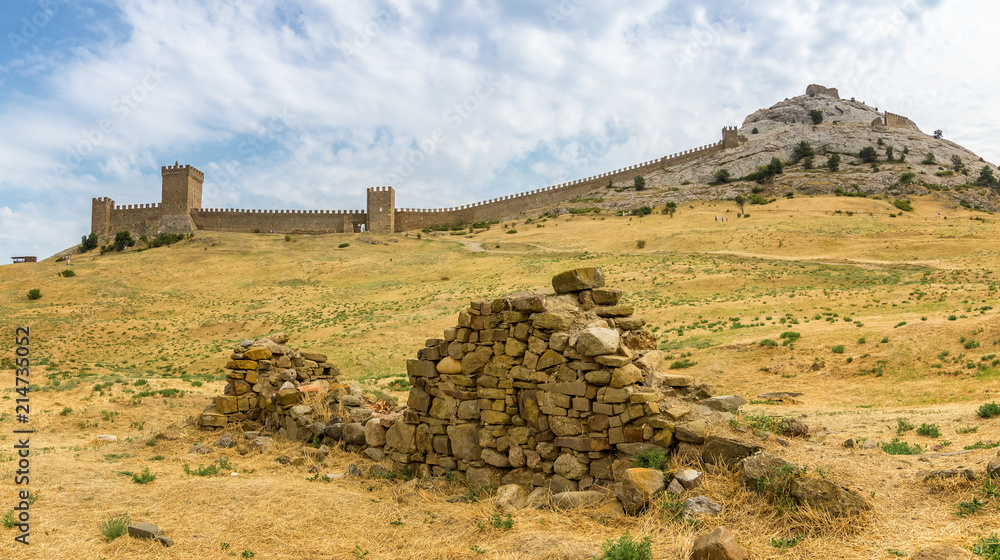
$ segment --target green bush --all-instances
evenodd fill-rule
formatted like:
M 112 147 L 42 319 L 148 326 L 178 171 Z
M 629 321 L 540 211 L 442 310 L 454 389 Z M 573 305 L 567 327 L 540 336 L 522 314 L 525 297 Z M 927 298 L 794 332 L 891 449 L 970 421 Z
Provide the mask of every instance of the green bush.
M 833 353 L 842 354 L 846 351 L 844 345 L 836 345 L 832 347 L 832 351 Z
M 637 243 L 637 248 L 639 249 L 643 249 L 646 245 L 646 241 L 644 240 L 638 240 Z
M 921 162 L 921 163 L 926 165 L 930 165 L 935 163 L 935 157 L 933 153 L 929 152 L 925 155 L 925 157 Z
M 814 125 L 822 124 L 823 120 L 823 113 L 821 110 L 815 109 L 810 111 L 810 116 Z
M 350 243 L 345 242 L 338 244 L 338 248 L 345 248 L 351 245 L 350 244 Z
M 732 179 L 730 172 L 726 169 L 720 169 L 715 172 L 714 177 L 714 184 L 725 184 L 731 181 Z
M 29 300 L 36 300 L 41 298 L 42 296 L 40 289 L 36 288 L 31 289 L 27 292 L 27 296 Z
M 976 179 L 975 184 L 979 186 L 997 186 L 998 182 L 997 178 L 993 174 L 991 168 L 987 165 L 981 169 L 980 176 Z
M 981 405 L 977 411 L 977 415 L 982 418 L 992 418 L 1000 415 L 1000 406 L 995 402 L 994 402 Z
M 617 541 L 608 538 L 601 546 L 602 550 L 602 555 L 596 560 L 651 560 L 653 556 L 651 538 L 648 536 L 640 541 L 634 541 L 627 530 Z
M 66 277 L 73 277 L 76 275 L 74 271 L 70 269 L 66 269 L 59 273 L 59 276 Z
M 920 427 L 916 429 L 916 433 L 919 435 L 927 436 L 932 438 L 936 438 L 940 436 L 940 432 L 939 427 L 935 424 L 930 424 L 922 423 Z
M 912 172 L 905 172 L 901 174 L 899 181 L 900 184 L 907 184 L 911 183 L 916 176 L 916 174 Z
M 893 205 L 897 208 L 904 211 L 911 212 L 913 211 L 912 206 L 910 201 L 901 199 L 894 201 Z
M 88 235 L 82 236 L 81 240 L 81 244 L 79 247 L 79 252 L 84 253 L 88 251 L 98 247 L 98 239 L 97 234 L 93 232 Z
M 105 539 L 105 542 L 110 542 L 119 537 L 127 533 L 127 529 L 131 522 L 131 517 L 126 513 L 115 517 L 107 518 L 100 526 L 100 530 Z
M 915 455 L 920 454 L 924 451 L 920 446 L 915 444 L 912 446 L 903 441 L 898 440 L 898 438 L 893 438 L 891 442 L 882 443 L 881 448 L 885 453 L 893 455 Z
M 655 450 L 651 450 L 644 453 L 634 456 L 633 461 L 636 468 L 650 468 L 658 470 L 663 470 L 668 466 L 667 457 L 662 451 Z
M 839 154 L 832 154 L 828 159 L 826 164 L 827 168 L 831 171 L 839 171 L 840 158 L 841 159 Z
M 113 249 L 116 251 L 121 251 L 128 247 L 134 246 L 135 242 L 129 231 L 121 231 L 116 234 L 113 244 Z
M 977 555 L 982 557 L 987 560 L 1000 560 L 1000 537 L 992 533 L 987 537 L 978 537 L 972 548 L 972 552 Z
M 810 157 L 815 155 L 815 153 L 809 142 L 803 140 L 794 148 L 791 157 L 792 161 L 797 162 L 805 158 Z
M 145 484 L 153 481 L 156 479 L 156 475 L 151 473 L 147 466 L 141 474 L 133 474 L 132 477 L 133 482 L 137 484 Z
M 637 175 L 634 180 L 633 186 L 636 191 L 640 191 L 644 190 L 646 185 L 645 180 L 642 175 Z
M 505 232 L 507 234 L 516 234 L 517 232 L 517 230 L 515 229 L 510 229 Z
M 859 153 L 859 157 L 862 163 L 870 163 L 878 161 L 878 154 L 874 147 L 866 146 Z

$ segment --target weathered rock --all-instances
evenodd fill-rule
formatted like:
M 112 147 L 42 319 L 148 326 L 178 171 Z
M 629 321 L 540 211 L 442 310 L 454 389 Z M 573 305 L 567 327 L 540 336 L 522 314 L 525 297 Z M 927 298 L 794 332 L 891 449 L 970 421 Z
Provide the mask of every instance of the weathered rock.
M 787 471 L 798 470 L 796 466 L 779 457 L 767 452 L 760 452 L 742 459 L 739 463 L 743 484 L 749 488 L 756 489 L 760 480 L 775 480 L 780 478 L 783 470 Z
M 800 504 L 807 505 L 811 508 L 824 511 L 835 517 L 841 517 L 856 516 L 869 509 L 868 504 L 859 496 L 855 493 L 826 480 L 814 478 L 793 478 L 789 484 L 791 494 Z
M 710 533 L 702 535 L 696 538 L 693 544 L 690 560 L 747 560 L 749 556 L 748 552 L 736 542 L 731 532 L 726 527 L 719 527 Z
M 551 498 L 551 504 L 554 509 L 562 510 L 573 509 L 580 507 L 589 507 L 601 504 L 609 498 L 605 494 L 595 491 L 578 491 L 574 492 L 565 492 L 554 494 Z
M 716 436 L 710 436 L 705 441 L 702 451 L 702 459 L 704 463 L 729 467 L 735 467 L 745 458 L 760 450 L 760 447 L 740 441 Z
M 696 420 L 688 423 L 676 424 L 675 428 L 674 437 L 679 441 L 698 444 L 704 443 L 707 432 L 707 424 L 702 420 Z
M 680 483 L 684 488 L 689 490 L 697 487 L 701 484 L 702 478 L 702 473 L 694 469 L 688 468 L 683 468 L 673 473 L 674 480 Z
M 223 428 L 228 424 L 228 419 L 225 414 L 206 412 L 201 414 L 199 422 L 202 427 L 213 428 Z
M 741 396 L 737 395 L 728 395 L 712 397 L 699 401 L 699 404 L 706 406 L 714 410 L 724 412 L 737 410 L 742 406 L 747 404 L 747 400 Z
M 588 475 L 589 471 L 588 466 L 581 463 L 571 454 L 562 454 L 554 461 L 554 471 L 558 474 L 570 480 L 579 480 Z
M 630 468 L 625 471 L 622 477 L 621 491 L 618 497 L 626 513 L 634 515 L 643 512 L 654 499 L 655 495 L 664 488 L 664 479 L 662 471 L 646 468 Z
M 370 419 L 365 425 L 365 441 L 368 446 L 381 447 L 386 444 L 386 430 L 382 425 L 378 419 Z
M 986 476 L 989 478 L 1000 477 L 1000 456 L 999 456 L 989 461 L 986 468 Z
M 956 478 L 964 478 L 969 481 L 974 481 L 977 477 L 971 468 L 958 467 L 956 468 L 933 470 L 921 470 L 916 473 L 916 477 L 925 483 L 934 480 Z
M 496 498 L 496 504 L 498 509 L 501 513 L 510 514 L 525 507 L 527 500 L 527 494 L 523 488 L 516 484 L 510 484 L 501 486 L 497 489 Z
M 665 491 L 670 494 L 678 495 L 683 493 L 685 490 L 684 486 L 676 479 L 673 479 L 667 487 Z
M 349 423 L 344 426 L 342 440 L 349 444 L 358 445 L 364 445 L 366 442 L 365 431 L 363 425 L 359 423 Z
M 716 515 L 722 512 L 722 506 L 712 501 L 708 498 L 704 496 L 693 497 L 686 499 L 684 503 L 684 510 L 685 514 L 692 517 L 705 515 L 706 516 Z
M 575 269 L 558 274 L 552 278 L 552 286 L 556 293 L 561 293 L 576 292 L 588 289 L 603 288 L 605 283 L 603 271 L 600 267 L 589 267 Z
M 395 422 L 386 432 L 386 449 L 408 454 L 416 451 L 416 444 L 415 437 L 416 427 L 405 422 Z M 347 438 L 347 430 L 345 427 L 345 441 Z
M 553 495 L 551 490 L 546 487 L 536 487 L 528 496 L 526 500 L 525 507 L 528 507 L 536 509 L 540 509 L 548 506 Z
M 617 330 L 599 327 L 592 327 L 581 332 L 577 338 L 576 351 L 583 356 L 596 356 L 616 353 L 620 345 L 620 336 Z

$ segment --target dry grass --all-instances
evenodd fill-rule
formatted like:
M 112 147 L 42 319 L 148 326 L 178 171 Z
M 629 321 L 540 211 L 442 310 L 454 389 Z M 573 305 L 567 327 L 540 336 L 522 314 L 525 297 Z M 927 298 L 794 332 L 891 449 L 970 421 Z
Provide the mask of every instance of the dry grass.
M 675 217 L 565 216 L 516 226 L 519 233 L 508 236 L 500 225 L 469 238 L 445 236 L 374 245 L 357 243 L 354 235 L 302 236 L 288 245 L 281 236 L 199 233 L 191 240 L 146 252 L 73 257 L 74 278 L 56 277 L 64 263 L 0 266 L 0 307 L 5 315 L 4 356 L 11 356 L 14 324 L 29 324 L 33 333 L 32 489 L 41 493 L 32 508 L 32 547 L 13 546 L 14 530 L 0 528 L 0 556 L 7 558 L 240 558 L 244 550 L 258 558 L 584 558 L 598 553 L 605 538 L 651 536 L 656 558 L 686 558 L 693 536 L 721 524 L 729 527 L 757 558 L 891 558 L 888 548 L 912 554 L 922 546 L 945 542 L 966 546 L 997 528 L 996 502 L 967 517 L 955 516 L 956 504 L 977 498 L 980 485 L 919 483 L 917 470 L 968 466 L 980 473 L 996 452 L 991 449 L 951 455 L 976 442 L 1000 441 L 1000 419 L 980 419 L 976 407 L 997 399 L 999 372 L 987 356 L 1000 352 L 997 309 L 1000 242 L 995 217 L 948 207 L 932 196 L 914 201 L 915 212 L 892 219 L 890 203 L 873 199 L 799 198 L 748 209 L 752 217 L 718 224 L 712 216 L 737 212 L 732 202 L 683 204 Z M 215 449 L 210 455 L 181 459 L 197 443 L 212 443 L 218 435 L 195 431 L 189 422 L 222 387 L 221 366 L 236 340 L 284 330 L 293 345 L 324 352 L 367 391 L 382 390 L 404 373 L 403 361 L 448 326 L 467 301 L 545 285 L 551 275 L 569 267 L 599 264 L 656 332 L 666 353 L 698 363 L 685 371 L 727 393 L 802 392 L 796 403 L 747 405 L 745 413 L 801 417 L 815 435 L 783 447 L 772 438 L 760 443 L 770 451 L 859 491 L 874 507 L 867 519 L 847 523 L 802 510 L 779 516 L 766 498 L 745 489 L 728 473 L 711 474 L 699 492 L 726 506 L 719 517 L 693 523 L 666 522 L 658 508 L 633 518 L 601 523 L 588 512 L 521 511 L 510 531 L 492 528 L 493 501 L 453 505 L 444 498 L 469 491 L 455 484 L 348 479 L 324 483 L 309 468 L 278 465 L 277 455 L 300 456 L 299 446 L 281 442 L 265 455 Z M 887 441 L 894 436 L 897 417 L 941 426 L 940 439 L 905 434 L 907 442 L 942 447 L 914 457 L 840 446 L 847 438 Z M 155 522 L 178 542 L 169 549 L 125 536 L 105 544 L 98 527 L 104 518 L 128 512 L 134 521 Z M 0 433 L 0 514 L 13 506 L 12 390 L 6 383 Z M 366 466 L 366 459 L 335 450 L 318 466 L 318 474 L 343 473 L 351 462 Z M 182 467 L 215 464 L 225 454 L 237 476 L 187 476 Z M 794 348 L 758 346 L 790 329 L 802 334 Z M 139 473 L 148 467 L 157 480 L 140 486 L 122 472 Z M 184 396 L 134 396 L 164 389 L 184 389 Z M 802 541 L 782 551 L 771 540 L 800 536 Z M 31 303 L 23 294 L 37 286 L 44 297 Z M 115 434 L 119 442 L 97 445 L 98 434 Z M 720 433 L 756 440 L 756 436 L 720 427 Z M 478 244 L 484 251 L 464 249 L 458 241 Z M 730 328 L 736 316 L 745 328 Z

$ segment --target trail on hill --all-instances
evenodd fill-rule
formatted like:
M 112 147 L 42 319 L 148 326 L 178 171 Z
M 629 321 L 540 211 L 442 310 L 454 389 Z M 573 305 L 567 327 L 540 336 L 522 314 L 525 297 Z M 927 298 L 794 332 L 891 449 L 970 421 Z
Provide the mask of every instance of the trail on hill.
M 472 252 L 505 253 L 503 254 L 523 254 L 528 251 L 515 251 L 491 249 L 487 249 L 482 246 L 482 242 L 464 239 L 448 239 L 448 241 L 456 242 L 461 244 L 468 250 Z M 518 242 L 519 244 L 534 247 L 544 252 L 560 252 L 557 250 L 534 243 Z
M 875 270 L 887 268 L 897 268 L 901 267 L 914 268 L 940 268 L 940 260 L 926 261 L 891 261 L 867 259 L 824 257 L 811 256 L 801 257 L 753 253 L 734 251 L 711 251 L 704 253 L 710 255 L 731 256 L 764 260 L 804 262 L 814 264 L 853 266 Z

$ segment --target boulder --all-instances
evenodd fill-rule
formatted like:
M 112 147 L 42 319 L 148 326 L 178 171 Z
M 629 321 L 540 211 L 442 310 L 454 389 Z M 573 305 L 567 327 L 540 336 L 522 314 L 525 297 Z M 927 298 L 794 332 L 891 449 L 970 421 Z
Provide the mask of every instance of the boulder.
M 663 472 L 655 469 L 643 468 L 629 468 L 623 474 L 619 498 L 626 513 L 631 514 L 638 514 L 645 510 L 654 499 L 655 495 L 664 488 L 664 479 Z
M 702 478 L 702 473 L 694 469 L 688 468 L 683 468 L 673 473 L 674 480 L 680 483 L 684 488 L 689 490 L 697 487 L 701 484 Z
M 752 489 L 757 489 L 757 480 L 768 479 L 773 480 L 779 477 L 782 470 L 792 469 L 797 471 L 799 468 L 779 457 L 767 452 L 760 452 L 743 459 L 739 464 L 744 485 Z
M 747 404 L 747 400 L 741 396 L 737 395 L 728 395 L 724 396 L 716 396 L 702 400 L 698 403 L 714 410 L 722 412 L 737 410 L 742 406 Z
M 726 527 L 719 527 L 710 533 L 702 535 L 696 538 L 693 544 L 690 560 L 746 560 L 749 556 L 748 552 L 736 542 L 731 532 Z
M 574 492 L 565 492 L 554 494 L 551 498 L 551 504 L 553 508 L 562 510 L 599 505 L 608 499 L 606 495 L 600 492 L 594 491 L 578 491 Z
M 811 478 L 793 478 L 789 484 L 791 495 L 802 505 L 807 505 L 814 509 L 823 511 L 835 517 L 841 517 L 856 516 L 869 509 L 869 505 L 859 496 L 854 492 L 823 479 Z
M 603 270 L 599 267 L 587 267 L 566 271 L 556 275 L 552 279 L 552 286 L 556 293 L 578 292 L 584 290 L 604 287 L 605 281 Z
M 498 488 L 496 494 L 496 504 L 498 509 L 501 513 L 510 514 L 525 507 L 527 503 L 527 494 L 523 488 L 516 484 L 508 484 Z
M 722 506 L 712 501 L 708 498 L 704 496 L 693 497 L 686 499 L 684 503 L 684 514 L 690 517 L 706 515 L 704 516 L 718 515 L 722 510 Z
M 589 467 L 579 462 L 574 455 L 567 453 L 563 453 L 554 461 L 554 472 L 570 480 L 580 480 L 589 474 Z
M 745 458 L 762 449 L 758 446 L 732 439 L 715 436 L 710 436 L 705 441 L 702 451 L 702 459 L 704 463 L 709 464 L 723 466 L 731 468 L 736 466 Z

